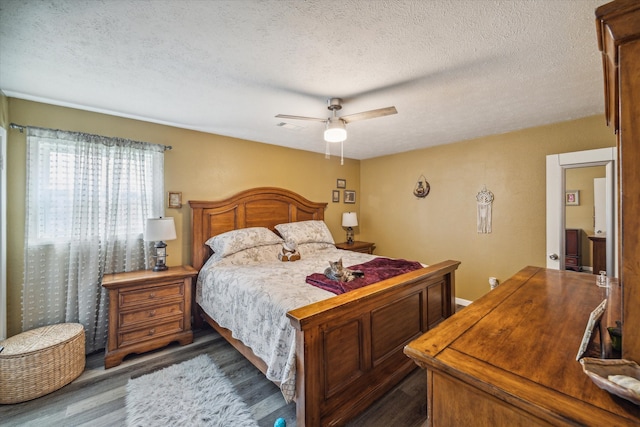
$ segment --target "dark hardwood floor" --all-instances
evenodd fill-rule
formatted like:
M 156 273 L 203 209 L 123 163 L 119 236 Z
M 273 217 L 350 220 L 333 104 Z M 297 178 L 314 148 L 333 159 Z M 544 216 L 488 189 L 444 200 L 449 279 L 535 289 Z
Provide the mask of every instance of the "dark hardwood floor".
M 166 348 L 145 354 L 128 356 L 120 366 L 104 370 L 104 353 L 88 355 L 85 370 L 82 375 L 70 384 L 55 392 L 34 400 L 14 405 L 0 405 L 0 426 L 89 426 L 93 427 L 108 426 L 124 426 L 126 421 L 125 404 L 126 385 L 128 380 L 189 359 L 206 352 L 227 375 L 261 426 L 271 427 L 279 416 L 285 419 L 288 427 L 295 426 L 295 403 L 286 404 L 278 388 L 267 379 L 216 332 L 208 327 L 196 333 L 194 343 L 183 347 L 173 343 Z M 417 369 L 399 385 L 374 404 L 365 412 L 350 422 L 348 426 L 394 426 L 409 427 L 422 425 L 426 419 L 426 379 L 423 370 Z

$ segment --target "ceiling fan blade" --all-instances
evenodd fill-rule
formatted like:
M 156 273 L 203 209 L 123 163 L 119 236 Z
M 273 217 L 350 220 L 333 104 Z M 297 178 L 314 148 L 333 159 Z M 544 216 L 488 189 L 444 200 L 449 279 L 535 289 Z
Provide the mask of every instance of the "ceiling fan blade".
M 352 114 L 340 117 L 345 123 L 349 123 L 354 121 L 374 118 L 381 117 L 389 115 L 397 114 L 397 109 L 394 106 L 373 110 Z
M 274 117 L 286 119 L 304 120 L 313 121 L 323 122 L 323 123 L 327 122 L 327 119 L 314 118 L 312 117 L 299 116 L 291 115 L 279 114 Z

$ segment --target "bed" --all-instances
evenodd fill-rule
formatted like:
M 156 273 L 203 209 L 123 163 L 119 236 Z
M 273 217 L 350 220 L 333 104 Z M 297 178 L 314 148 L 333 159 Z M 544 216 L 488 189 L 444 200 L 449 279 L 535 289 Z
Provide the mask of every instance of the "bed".
M 252 339 L 238 339 L 239 332 L 226 327 L 228 320 L 222 312 L 211 309 L 210 302 L 231 289 L 241 289 L 244 283 L 241 279 L 221 290 L 207 291 L 205 283 L 209 270 L 222 271 L 244 261 L 232 261 L 235 254 L 222 260 L 211 249 L 212 238 L 228 235 L 234 230 L 266 228 L 275 231 L 277 226 L 323 223 L 326 203 L 312 202 L 288 189 L 261 187 L 247 190 L 220 201 L 189 201 L 192 212 L 192 265 L 200 271 L 194 301 L 194 327 L 201 327 L 204 319 L 260 370 L 283 389 L 283 395 L 292 397 L 296 400 L 297 422 L 298 426 L 342 425 L 362 411 L 403 379 L 417 366 L 403 354 L 404 346 L 455 312 L 455 273 L 459 261 L 444 261 L 338 295 L 301 283 L 295 284 L 310 301 L 300 306 L 290 306 L 287 298 L 278 302 L 283 315 L 263 323 L 276 325 L 285 322 L 293 337 L 293 366 L 288 366 L 294 375 L 282 381 L 274 375 L 271 361 L 261 348 L 253 348 L 245 342 Z M 316 273 L 322 264 L 311 260 L 318 252 L 320 260 L 340 255 L 347 266 L 371 259 L 371 255 L 339 250 L 325 243 L 299 244 L 300 261 L 283 262 L 270 258 L 279 273 L 253 272 L 254 276 L 271 276 Z M 301 267 L 311 262 L 314 270 L 295 274 L 291 269 Z M 280 250 L 276 242 L 268 251 Z M 260 293 L 268 294 L 266 286 Z M 247 301 L 254 298 L 239 296 Z

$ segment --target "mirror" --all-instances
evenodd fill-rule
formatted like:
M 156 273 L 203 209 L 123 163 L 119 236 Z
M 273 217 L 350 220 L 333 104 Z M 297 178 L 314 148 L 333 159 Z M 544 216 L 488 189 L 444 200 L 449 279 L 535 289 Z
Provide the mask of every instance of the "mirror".
M 602 165 L 571 168 L 565 169 L 565 263 L 561 268 L 568 270 L 588 272 L 595 274 L 606 269 L 606 239 L 607 233 L 605 184 L 606 186 L 606 168 Z
M 585 197 L 594 199 L 589 204 L 587 215 L 592 218 L 584 224 L 593 224 L 593 204 L 596 197 L 594 188 L 593 197 L 585 193 L 588 184 L 582 184 L 577 181 L 572 181 L 574 172 L 564 173 L 568 170 L 595 167 L 582 173 L 593 176 L 600 175 L 598 167 L 605 169 L 604 185 L 605 201 L 605 211 L 604 216 L 608 238 L 601 242 L 604 246 L 605 260 L 607 275 L 611 277 L 618 277 L 618 245 L 617 238 L 618 234 L 617 213 L 617 194 L 615 190 L 617 186 L 616 165 L 617 151 L 615 147 L 548 155 L 546 159 L 546 259 L 546 267 L 552 269 L 566 269 L 566 249 L 567 229 L 564 224 L 573 225 L 564 221 L 567 215 L 572 216 L 578 210 L 567 213 L 568 207 L 575 208 L 585 203 Z M 587 242 L 580 241 L 580 248 L 589 247 L 582 250 L 591 254 L 590 246 L 586 246 Z M 595 231 L 595 225 L 580 225 L 575 227 Z M 581 188 L 571 188 L 570 185 L 585 186 L 580 192 Z M 569 259 L 576 267 L 579 262 L 575 259 Z M 567 190 L 577 190 L 568 197 Z M 578 241 L 572 238 L 571 243 Z M 566 185 L 567 178 L 571 181 Z M 575 172 L 580 176 L 581 172 Z M 586 233 L 587 239 L 591 241 Z M 575 251 L 576 247 L 571 248 Z

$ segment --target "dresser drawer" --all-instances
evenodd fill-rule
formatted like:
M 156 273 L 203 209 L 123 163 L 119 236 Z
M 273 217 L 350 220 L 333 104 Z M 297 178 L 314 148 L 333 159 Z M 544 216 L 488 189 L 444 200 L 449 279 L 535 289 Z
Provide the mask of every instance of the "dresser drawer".
M 578 259 L 574 257 L 566 257 L 565 260 L 565 264 L 568 266 L 578 266 Z
M 178 281 L 180 282 L 169 283 L 162 285 L 133 290 L 121 290 L 119 293 L 119 307 L 122 309 L 146 303 L 156 305 L 159 301 L 174 298 L 184 299 L 184 281 Z
M 184 301 L 180 300 L 170 304 L 159 306 L 151 306 L 134 310 L 126 311 L 121 311 L 119 314 L 119 328 L 125 328 L 130 327 L 140 323 L 152 320 L 159 321 L 163 319 L 177 314 L 182 315 L 184 312 Z
M 181 317 L 162 323 L 150 323 L 144 327 L 127 331 L 120 331 L 118 334 L 118 347 L 126 346 L 139 343 L 148 340 L 152 340 L 156 338 L 181 332 L 184 330 L 183 318 Z

